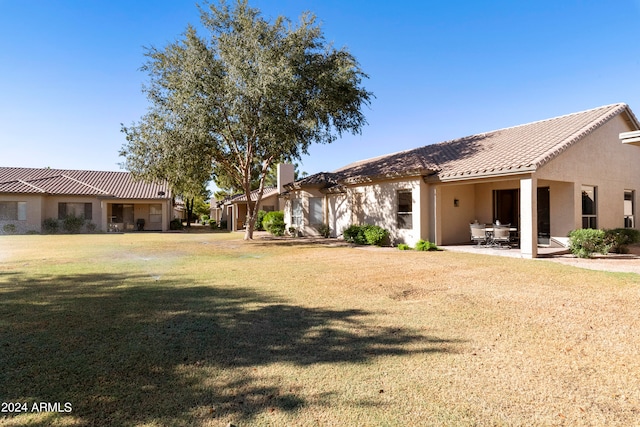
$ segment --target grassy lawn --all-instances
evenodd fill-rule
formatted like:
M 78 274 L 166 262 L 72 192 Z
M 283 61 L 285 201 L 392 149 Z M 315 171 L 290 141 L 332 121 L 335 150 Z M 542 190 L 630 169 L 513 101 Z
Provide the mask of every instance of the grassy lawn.
M 324 426 L 491 425 L 638 425 L 640 418 L 640 280 L 638 275 L 590 271 L 538 260 L 524 260 L 445 252 L 424 253 L 305 244 L 300 241 L 242 241 L 240 234 L 143 234 L 135 235 L 0 236 L 0 402 L 27 402 L 28 414 L 0 413 L 0 426 L 48 425 L 174 426 L 279 425 Z M 33 404 L 51 403 L 53 411 L 33 412 Z

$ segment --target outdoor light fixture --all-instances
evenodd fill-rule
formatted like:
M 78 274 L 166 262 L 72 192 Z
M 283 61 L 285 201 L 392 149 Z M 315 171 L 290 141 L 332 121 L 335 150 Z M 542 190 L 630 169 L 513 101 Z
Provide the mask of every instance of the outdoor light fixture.
M 454 207 L 459 207 L 459 199 L 455 198 L 454 199 Z

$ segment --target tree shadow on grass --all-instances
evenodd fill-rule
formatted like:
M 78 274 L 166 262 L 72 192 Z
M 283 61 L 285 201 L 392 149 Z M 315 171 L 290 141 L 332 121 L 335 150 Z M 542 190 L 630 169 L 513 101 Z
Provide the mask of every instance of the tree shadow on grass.
M 293 411 L 308 403 L 301 397 L 253 373 L 258 368 L 276 363 L 304 366 L 320 363 L 365 363 L 378 356 L 451 351 L 452 342 L 397 328 L 380 328 L 369 326 L 366 321 L 373 313 L 361 310 L 334 310 L 293 305 L 246 288 L 219 288 L 192 284 L 176 278 L 156 280 L 146 275 L 112 274 L 36 277 L 21 273 L 0 276 L 0 397 L 3 402 L 70 402 L 73 406 L 72 416 L 83 425 L 126 425 L 157 422 L 163 425 L 186 425 L 210 416 L 249 420 L 258 413 L 269 410 Z M 52 420 L 44 418 L 30 425 L 46 425 Z

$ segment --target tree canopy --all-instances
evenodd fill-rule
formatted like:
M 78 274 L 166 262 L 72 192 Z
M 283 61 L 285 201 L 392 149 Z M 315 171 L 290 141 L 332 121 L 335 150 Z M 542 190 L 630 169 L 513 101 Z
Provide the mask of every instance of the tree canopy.
M 282 15 L 270 23 L 262 17 L 259 10 L 250 7 L 246 0 L 237 0 L 231 8 L 225 1 L 200 7 L 201 20 L 207 36 L 201 37 L 193 26 L 189 26 L 179 40 L 161 49 L 151 47 L 146 50 L 147 61 L 142 68 L 151 80 L 143 89 L 150 103 L 149 109 L 139 122 L 122 128 L 127 140 L 120 153 L 126 159 L 125 165 L 133 174 L 147 180 L 168 179 L 170 184 L 190 189 L 210 178 L 215 170 L 222 170 L 225 177 L 242 187 L 249 201 L 256 170 L 258 174 L 258 202 L 248 206 L 246 238 L 252 238 L 257 211 L 255 207 L 262 197 L 266 177 L 274 163 L 300 159 L 312 143 L 331 143 L 345 132 L 358 133 L 367 122 L 361 110 L 374 96 L 360 84 L 366 76 L 353 56 L 345 49 L 336 49 L 326 42 L 313 14 L 305 12 L 296 25 Z

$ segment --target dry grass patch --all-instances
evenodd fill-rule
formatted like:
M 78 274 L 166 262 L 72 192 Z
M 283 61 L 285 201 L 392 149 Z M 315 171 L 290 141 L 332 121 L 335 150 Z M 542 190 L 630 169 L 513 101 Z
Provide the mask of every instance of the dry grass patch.
M 0 425 L 105 425 L 304 425 L 634 425 L 640 416 L 640 323 L 640 282 L 637 275 L 588 271 L 551 263 L 446 252 L 423 253 L 341 247 L 292 241 L 242 242 L 236 234 L 145 234 L 109 236 L 3 236 L 0 242 L 9 254 L 0 261 L 0 356 L 2 401 L 69 401 L 74 405 L 72 414 L 13 414 L 0 419 Z

